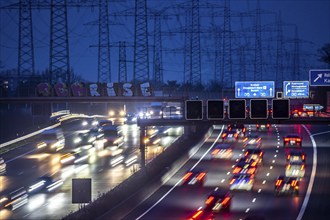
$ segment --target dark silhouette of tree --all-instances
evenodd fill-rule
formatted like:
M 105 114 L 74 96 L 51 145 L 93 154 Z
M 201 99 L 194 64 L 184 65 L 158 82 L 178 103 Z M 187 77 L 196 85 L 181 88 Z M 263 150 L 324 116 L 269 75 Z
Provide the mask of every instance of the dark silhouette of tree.
M 328 43 L 323 46 L 323 47 L 318 50 L 319 59 L 318 60 L 322 62 L 327 63 L 330 69 L 330 43 Z

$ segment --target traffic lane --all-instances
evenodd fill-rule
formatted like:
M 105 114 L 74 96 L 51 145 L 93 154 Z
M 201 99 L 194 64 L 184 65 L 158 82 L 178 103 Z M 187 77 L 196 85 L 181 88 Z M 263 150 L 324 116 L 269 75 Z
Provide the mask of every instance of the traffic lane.
M 257 214 L 261 211 L 261 216 L 269 216 L 268 213 L 263 211 L 265 209 L 274 210 L 273 201 L 269 200 L 269 198 L 274 198 L 274 182 L 277 175 L 276 173 L 272 178 L 267 170 L 260 167 L 257 175 L 256 182 L 257 182 L 255 187 L 258 188 L 258 181 L 260 185 L 265 185 L 264 189 L 266 200 L 262 203 L 257 202 L 257 193 L 260 193 L 259 189 L 248 193 L 244 192 L 233 192 L 235 198 L 233 201 L 233 205 L 231 212 L 233 218 L 240 217 L 243 211 L 245 217 L 249 215 L 250 209 L 252 214 Z M 166 204 L 176 203 L 174 202 L 179 200 L 179 196 L 171 196 L 172 192 L 166 197 L 165 197 L 162 203 L 154 207 L 147 215 L 142 219 L 149 219 L 158 218 L 165 215 L 171 215 L 170 213 L 173 213 L 172 210 L 167 210 L 164 212 L 161 204 L 163 204 L 167 207 L 169 206 Z M 294 203 L 295 207 L 293 212 L 290 212 L 290 208 L 288 212 L 293 214 L 289 214 L 288 218 L 295 218 L 297 215 L 298 208 L 302 200 L 298 198 L 296 202 Z M 269 145 L 270 145 L 271 150 L 274 150 L 276 154 L 276 152 L 278 141 L 277 139 L 271 138 Z M 231 170 L 230 164 L 222 171 L 218 171 L 212 175 L 216 176 L 219 172 L 223 174 L 225 170 L 228 174 Z M 282 165 L 277 166 L 275 160 L 273 171 L 277 170 L 278 174 L 283 169 Z M 205 197 L 201 200 L 199 194 L 196 199 L 196 197 L 188 199 L 186 201 L 199 200 L 199 204 L 203 204 L 203 200 Z M 281 202 L 276 202 L 280 205 L 282 205 L 281 209 L 288 207 L 292 207 L 290 204 L 288 205 L 286 201 L 283 206 L 283 199 Z M 281 164 L 285 164 L 285 159 L 283 151 L 282 154 L 283 157 L 277 160 L 282 161 Z M 267 176 L 269 180 L 267 185 L 267 179 L 264 183 L 262 176 Z M 265 161 L 272 161 L 273 156 L 269 155 L 269 159 L 265 158 Z M 200 163 L 200 167 L 203 168 L 204 164 L 208 162 L 204 161 Z M 240 195 L 245 195 L 242 197 L 247 199 L 244 203 Z M 279 217 L 285 217 L 282 212 Z M 186 200 L 184 200 L 179 202 L 183 204 Z M 288 198 L 289 203 L 293 199 Z M 212 167 L 224 167 L 221 165 L 217 166 Z M 171 218 L 176 218 L 176 216 L 171 216 Z M 162 195 L 161 191 L 158 197 Z M 240 210 L 234 207 L 240 207 Z M 207 180 L 205 185 L 207 185 L 208 180 Z M 220 182 L 221 177 L 218 178 Z M 152 205 L 156 203 L 151 202 Z M 276 209 L 274 212 L 278 213 Z M 135 218 L 138 216 L 131 216 Z M 276 148 L 273 147 L 274 145 L 276 145 Z M 144 207 L 147 208 L 148 204 Z M 163 213 L 160 216 L 159 213 Z M 182 177 L 183 174 L 179 175 Z M 193 192 L 189 194 L 194 194 Z M 274 219 L 278 218 L 276 216 Z M 210 170 L 207 171 L 210 173 Z M 290 127 L 290 131 L 292 130 Z M 179 177 L 177 180 L 181 178 Z M 207 175 L 210 176 L 210 174 Z M 262 199 L 259 200 L 262 201 Z M 237 203 L 237 205 L 234 204 Z
M 312 191 L 307 207 L 302 219 L 329 219 L 330 217 L 329 201 L 330 193 L 330 159 L 329 161 L 330 155 L 330 142 L 329 133 L 325 133 L 324 131 L 330 131 L 329 126 L 326 127 L 326 130 L 320 130 L 321 126 L 317 125 L 308 126 L 312 134 L 317 134 L 322 132 L 324 134 L 315 135 L 314 137 L 317 147 L 317 165 L 316 174 L 313 186 Z
M 73 165 L 63 166 L 60 171 L 60 176 L 66 180 L 59 191 L 47 194 L 41 193 L 31 196 L 28 204 L 15 212 L 12 216 L 13 218 L 42 219 L 58 219 L 66 215 L 70 212 L 78 209 L 78 205 L 71 203 L 72 192 L 71 188 L 72 178 L 92 178 L 92 199 L 96 199 L 101 194 L 108 191 L 116 186 L 129 177 L 134 172 L 139 168 L 138 164 L 134 164 L 130 166 L 126 166 L 122 164 L 114 167 L 111 166 L 111 158 L 105 155 L 97 158 L 85 165 Z M 128 132 L 127 147 L 130 148 L 134 148 L 132 144 L 130 144 L 133 135 Z M 39 202 L 43 200 L 43 203 Z

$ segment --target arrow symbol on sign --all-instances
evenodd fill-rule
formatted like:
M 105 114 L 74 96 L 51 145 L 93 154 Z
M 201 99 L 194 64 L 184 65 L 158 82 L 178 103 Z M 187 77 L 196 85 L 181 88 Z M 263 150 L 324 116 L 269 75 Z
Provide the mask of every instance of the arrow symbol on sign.
M 238 90 L 238 96 L 240 96 L 240 88 L 236 89 Z
M 252 95 L 256 96 L 256 93 L 255 93 Z
M 314 82 L 318 81 L 317 80 L 322 78 L 323 74 L 321 73 L 322 74 L 317 74 L 317 78 L 314 79 Z
M 268 89 L 270 90 L 270 96 L 272 96 L 272 88 Z

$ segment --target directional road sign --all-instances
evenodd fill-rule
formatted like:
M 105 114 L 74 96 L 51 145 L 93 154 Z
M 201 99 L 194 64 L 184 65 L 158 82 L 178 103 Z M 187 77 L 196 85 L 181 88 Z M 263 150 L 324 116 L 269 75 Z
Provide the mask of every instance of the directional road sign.
M 238 98 L 273 98 L 274 96 L 274 81 L 237 81 L 239 82 L 235 82 L 235 97 Z
M 330 86 L 330 69 L 322 69 L 318 70 L 310 70 L 309 73 L 310 86 Z
M 287 98 L 308 98 L 309 96 L 309 81 L 284 81 L 283 85 L 284 93 L 284 97 Z

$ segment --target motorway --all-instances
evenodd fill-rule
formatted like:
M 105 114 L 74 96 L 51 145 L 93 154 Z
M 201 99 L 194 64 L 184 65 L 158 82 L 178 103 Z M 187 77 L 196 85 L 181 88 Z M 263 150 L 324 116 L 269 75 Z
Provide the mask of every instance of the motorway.
M 247 126 L 249 134 L 258 134 L 262 139 L 262 148 L 264 151 L 264 163 L 258 167 L 256 175 L 256 181 L 251 192 L 243 191 L 232 191 L 233 199 L 230 212 L 223 212 L 215 215 L 215 219 L 272 219 L 276 220 L 297 219 L 329 219 L 330 213 L 328 199 L 330 195 L 330 161 L 329 163 L 330 154 L 329 150 L 330 144 L 330 140 L 329 136 L 330 128 L 328 125 L 310 125 L 306 126 L 300 125 L 272 125 L 269 131 L 256 131 L 254 124 Z M 234 155 L 232 159 L 228 159 L 211 160 L 210 151 L 220 137 L 222 130 L 214 130 L 213 134 L 189 160 L 165 183 L 153 194 L 131 212 L 123 219 L 185 219 L 192 216 L 198 208 L 202 206 L 208 194 L 216 187 L 224 191 L 228 191 L 231 172 L 236 161 L 242 154 L 242 143 L 234 143 Z M 286 196 L 274 197 L 274 191 L 275 181 L 278 176 L 284 172 L 286 162 L 282 139 L 288 133 L 299 133 L 303 139 L 303 149 L 307 155 L 306 164 L 306 172 L 304 177 L 301 182 L 299 196 Z M 181 180 L 187 170 L 197 167 L 207 171 L 206 181 L 203 187 L 189 186 L 180 186 Z M 106 215 L 104 219 L 111 218 Z
M 76 165 L 62 165 L 60 162 L 60 156 L 64 154 L 62 151 L 55 153 L 49 153 L 41 152 L 36 150 L 36 142 L 20 147 L 1 155 L 7 164 L 6 173 L 0 176 L 0 192 L 12 191 L 20 187 L 28 187 L 39 177 L 49 173 L 60 178 L 65 181 L 62 186 L 53 192 L 40 192 L 29 195 L 26 204 L 14 210 L 10 210 L 6 209 L 0 210 L 0 219 L 59 219 L 70 212 L 78 209 L 78 204 L 71 204 L 71 190 L 72 178 L 92 178 L 92 199 L 96 199 L 99 195 L 108 191 L 119 184 L 133 173 L 139 169 L 138 161 L 128 166 L 123 164 L 111 165 L 111 157 L 107 155 L 106 151 L 102 151 L 90 156 L 88 163 Z M 130 156 L 135 154 L 138 155 L 139 139 L 139 130 L 135 123 L 131 125 L 121 125 L 120 128 L 123 132 L 124 137 L 123 154 Z M 81 122 L 65 124 L 61 126 L 65 136 L 66 148 L 75 148 L 73 141 L 79 131 L 87 129 L 81 126 Z M 153 149 L 151 145 L 150 152 L 146 156 L 147 161 L 152 159 L 161 152 L 158 147 Z M 170 141 L 175 140 L 172 137 Z

